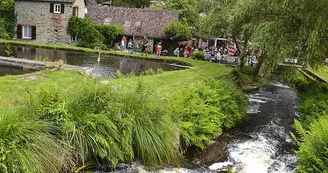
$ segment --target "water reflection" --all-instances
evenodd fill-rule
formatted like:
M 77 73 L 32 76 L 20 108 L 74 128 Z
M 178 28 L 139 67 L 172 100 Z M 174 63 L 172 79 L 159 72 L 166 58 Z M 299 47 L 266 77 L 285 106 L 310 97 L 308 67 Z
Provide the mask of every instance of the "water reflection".
M 29 72 L 33 72 L 31 71 L 26 71 L 22 69 L 18 68 L 8 67 L 4 66 L 0 66 L 0 76 L 11 75 L 15 75 L 24 74 Z
M 76 65 L 86 67 L 91 67 L 93 68 L 104 77 L 110 76 L 119 69 L 123 74 L 127 74 L 133 71 L 138 75 L 146 70 L 152 68 L 155 72 L 159 67 L 165 71 L 174 70 L 169 66 L 170 62 L 166 62 L 165 60 L 150 60 L 129 58 L 110 55 L 101 55 L 100 63 L 97 62 L 98 54 L 83 53 L 78 51 L 72 51 L 51 49 L 30 47 L 24 46 L 16 46 L 12 45 L 11 48 L 13 52 L 12 56 L 20 58 L 30 59 L 33 60 L 37 56 L 47 57 L 50 61 L 55 61 L 62 60 L 66 63 L 70 65 Z M 0 45 L 0 56 L 7 56 L 6 51 L 5 53 L 6 47 L 5 45 Z

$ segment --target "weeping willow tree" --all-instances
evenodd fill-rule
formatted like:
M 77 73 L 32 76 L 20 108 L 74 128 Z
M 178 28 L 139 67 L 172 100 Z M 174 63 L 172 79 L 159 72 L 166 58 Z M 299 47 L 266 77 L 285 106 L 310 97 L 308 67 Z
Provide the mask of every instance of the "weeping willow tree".
M 254 75 L 257 76 L 261 70 L 266 74 L 269 73 L 285 58 L 297 57 L 301 62 L 315 69 L 323 63 L 328 54 L 328 44 L 327 40 L 328 34 L 328 21 L 324 18 L 328 15 L 326 9 L 328 5 L 328 1 L 294 0 L 296 1 L 282 0 L 263 1 L 261 0 L 232 0 L 230 1 L 220 1 L 213 6 L 206 17 L 201 20 L 200 31 L 204 31 L 202 34 L 227 36 L 236 41 L 238 40 L 243 42 L 243 47 L 247 47 L 248 41 L 252 41 L 252 46 L 256 48 L 258 57 L 258 63 L 257 67 L 254 71 Z M 245 51 L 240 49 L 241 46 L 237 45 L 242 59 L 245 57 Z M 241 62 L 241 67 L 244 65 Z
M 315 69 L 322 64 L 327 56 L 328 45 L 327 41 L 328 37 L 328 21 L 323 18 L 328 15 L 325 9 L 328 5 L 328 1 L 312 1 L 308 0 L 304 1 L 299 0 L 295 1 L 281 0 L 268 1 L 252 0 L 246 0 L 261 8 L 261 10 L 256 12 L 258 17 L 255 16 L 259 22 L 255 25 L 255 29 L 251 38 L 260 51 L 259 58 L 259 66 L 255 73 L 257 74 L 261 67 L 263 67 L 264 72 L 270 73 L 278 64 L 284 58 L 296 57 L 310 67 Z

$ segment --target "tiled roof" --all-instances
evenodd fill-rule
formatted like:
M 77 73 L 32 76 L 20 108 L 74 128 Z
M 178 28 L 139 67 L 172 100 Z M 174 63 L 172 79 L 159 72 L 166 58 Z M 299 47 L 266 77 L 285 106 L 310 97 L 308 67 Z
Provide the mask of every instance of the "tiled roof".
M 123 27 L 123 35 L 140 36 L 145 36 L 153 38 L 161 38 L 165 37 L 164 31 L 163 31 L 165 24 L 169 23 L 173 20 L 178 18 L 178 11 L 160 10 L 151 9 L 131 8 L 118 7 L 100 6 L 89 6 L 87 16 L 91 18 L 96 24 L 115 24 L 119 25 Z
M 85 0 L 86 7 L 87 6 L 98 5 L 98 3 L 94 0 Z
M 69 3 L 73 3 L 76 1 L 74 0 L 14 0 L 17 1 L 29 1 L 44 2 L 60 2 Z M 86 5 L 87 6 L 98 5 L 98 3 L 94 0 L 84 0 Z
M 73 3 L 76 1 L 74 0 L 14 0 L 17 1 L 29 1 L 44 2 L 60 2 L 69 3 Z

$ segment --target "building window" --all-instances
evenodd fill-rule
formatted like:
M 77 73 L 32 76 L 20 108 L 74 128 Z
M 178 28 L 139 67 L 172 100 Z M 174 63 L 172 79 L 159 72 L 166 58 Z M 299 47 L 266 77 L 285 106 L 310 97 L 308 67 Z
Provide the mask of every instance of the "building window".
M 130 26 L 130 21 L 125 21 L 125 26 Z
M 32 40 L 36 39 L 36 26 L 20 25 L 18 23 L 17 28 L 17 34 L 16 32 L 17 39 L 32 39 Z
M 23 33 L 22 38 L 27 39 L 31 39 L 32 37 L 32 30 L 31 26 L 22 26 L 22 29 Z
M 78 17 L 78 7 L 73 7 L 73 16 L 74 16 Z
M 61 4 L 54 4 L 54 13 L 61 13 Z
M 77 42 L 78 40 L 77 36 L 71 36 L 71 41 L 73 42 Z

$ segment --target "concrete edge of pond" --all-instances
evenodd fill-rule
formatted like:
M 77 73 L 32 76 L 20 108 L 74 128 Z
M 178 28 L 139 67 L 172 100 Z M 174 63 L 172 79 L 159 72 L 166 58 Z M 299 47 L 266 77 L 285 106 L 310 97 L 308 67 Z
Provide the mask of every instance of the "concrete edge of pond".
M 10 57 L 6 57 L 0 56 L 0 65 L 5 66 L 20 68 L 30 70 L 42 70 L 46 68 L 46 63 L 41 61 L 36 61 L 32 60 L 22 59 Z
M 48 66 L 47 63 L 47 62 L 32 60 L 22 59 L 10 57 L 6 57 L 0 56 L 0 65 L 5 66 L 20 68 L 28 70 L 44 70 L 48 68 L 53 68 L 52 66 Z M 91 75 L 93 70 L 93 68 L 88 67 L 84 67 L 72 65 L 62 64 L 61 66 L 59 62 L 58 65 L 59 63 L 58 67 L 65 70 L 70 70 L 77 71 L 81 72 L 86 75 Z

